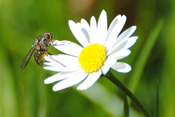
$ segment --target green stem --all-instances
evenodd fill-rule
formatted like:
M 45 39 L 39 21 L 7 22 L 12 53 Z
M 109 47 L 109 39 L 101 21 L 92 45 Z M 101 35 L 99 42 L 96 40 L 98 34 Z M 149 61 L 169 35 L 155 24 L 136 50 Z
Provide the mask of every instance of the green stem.
M 117 86 L 131 99 L 139 108 L 145 115 L 147 117 L 151 117 L 151 115 L 145 108 L 142 104 L 134 95 L 134 94 L 123 85 L 111 72 L 108 72 L 108 74 L 104 76 L 106 77 L 111 81 Z

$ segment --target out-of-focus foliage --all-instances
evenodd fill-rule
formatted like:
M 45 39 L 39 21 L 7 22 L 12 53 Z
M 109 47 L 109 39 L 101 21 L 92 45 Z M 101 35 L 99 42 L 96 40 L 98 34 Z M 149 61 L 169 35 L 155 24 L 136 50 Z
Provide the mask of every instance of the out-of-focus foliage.
M 136 96 L 153 115 L 158 115 L 162 117 L 173 117 L 175 114 L 175 89 L 174 85 L 175 81 L 175 47 L 174 49 L 175 41 L 175 22 L 175 2 L 172 0 L 127 0 L 123 1 L 119 0 L 110 0 L 106 1 L 94 0 L 52 0 L 48 1 L 44 0 L 0 0 L 0 117 L 56 117 L 61 116 L 72 117 L 77 116 L 86 117 L 93 116 L 97 117 L 118 116 L 123 116 L 123 110 L 124 96 L 122 92 L 108 80 L 104 76 L 92 87 L 85 91 L 76 91 L 75 88 L 71 88 L 57 92 L 52 92 L 52 85 L 45 85 L 43 80 L 49 76 L 55 74 L 52 72 L 46 71 L 41 67 L 37 65 L 32 57 L 23 73 L 20 69 L 20 65 L 28 52 L 32 44 L 34 39 L 45 32 L 53 32 L 53 39 L 77 41 L 76 40 L 70 31 L 68 25 L 68 20 L 73 20 L 77 23 L 82 18 L 86 19 L 89 22 L 91 16 L 94 15 L 97 19 L 102 9 L 106 9 L 109 24 L 115 16 L 119 14 L 125 14 L 127 17 L 127 21 L 124 29 L 128 28 L 133 25 L 137 25 L 137 31 L 133 34 L 139 36 L 137 43 L 131 48 L 132 52 L 130 56 L 122 60 L 132 65 L 132 71 L 127 74 L 123 74 L 112 71 Z M 130 115 L 136 117 L 144 116 L 143 115 L 134 103 L 131 101 L 130 110 Z M 49 47 L 49 53 L 58 54 L 59 52 L 52 47 Z M 157 95 L 157 86 L 159 93 L 159 98 Z

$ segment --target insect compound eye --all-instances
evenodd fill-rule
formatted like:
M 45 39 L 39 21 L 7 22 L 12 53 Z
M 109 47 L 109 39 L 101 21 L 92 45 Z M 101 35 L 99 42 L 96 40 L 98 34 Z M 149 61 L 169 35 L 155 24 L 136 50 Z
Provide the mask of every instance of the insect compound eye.
M 45 33 L 44 35 L 46 39 L 50 39 L 51 37 L 51 33 Z

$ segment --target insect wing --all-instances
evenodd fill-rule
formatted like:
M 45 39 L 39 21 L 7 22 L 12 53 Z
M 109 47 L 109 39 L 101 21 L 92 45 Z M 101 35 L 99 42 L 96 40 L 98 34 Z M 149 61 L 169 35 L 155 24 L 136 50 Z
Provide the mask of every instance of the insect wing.
M 22 63 L 20 68 L 22 69 L 20 70 L 24 70 L 28 63 L 35 49 L 36 48 L 32 47 L 29 52 L 26 56 Z

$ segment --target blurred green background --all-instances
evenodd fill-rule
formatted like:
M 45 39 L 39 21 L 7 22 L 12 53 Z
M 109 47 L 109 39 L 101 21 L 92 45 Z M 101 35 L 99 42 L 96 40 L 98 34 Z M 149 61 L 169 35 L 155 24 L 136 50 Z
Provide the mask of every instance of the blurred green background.
M 34 39 L 45 32 L 53 32 L 53 39 L 77 41 L 76 40 L 70 31 L 68 25 L 68 20 L 73 20 L 77 23 L 82 18 L 86 19 L 89 22 L 92 15 L 98 18 L 102 10 L 105 9 L 108 16 L 108 25 L 117 14 L 125 14 L 127 17 L 127 21 L 124 29 L 128 28 L 133 25 L 137 25 L 137 31 L 133 34 L 139 36 L 137 43 L 131 48 L 132 52 L 131 55 L 121 61 L 129 63 L 132 67 L 132 71 L 130 73 L 124 74 L 113 72 L 125 86 L 129 88 L 143 104 L 154 116 L 167 117 L 171 117 L 175 116 L 175 89 L 174 85 L 175 81 L 175 32 L 175 2 L 172 0 L 112 0 L 105 1 L 99 0 L 23 0 L 0 0 L 0 117 L 75 117 L 79 116 L 84 117 L 107 117 L 116 116 L 123 117 L 123 103 L 124 93 L 104 77 L 100 78 L 97 83 L 87 90 L 85 91 L 77 91 L 74 87 L 58 92 L 53 92 L 52 89 L 53 84 L 47 85 L 44 84 L 43 80 L 49 76 L 54 74 L 54 72 L 44 70 L 44 69 L 35 63 L 33 56 L 30 61 L 24 72 L 20 71 L 20 66 L 24 58 L 28 52 L 32 44 Z M 142 113 L 133 102 L 131 102 L 130 109 L 130 117 L 140 117 L 144 116 Z M 59 53 L 53 47 L 49 47 L 49 52 L 56 54 Z

